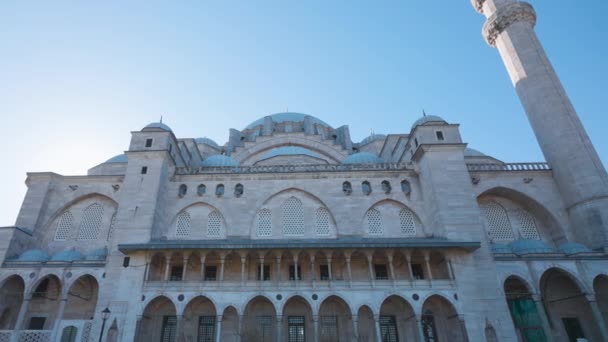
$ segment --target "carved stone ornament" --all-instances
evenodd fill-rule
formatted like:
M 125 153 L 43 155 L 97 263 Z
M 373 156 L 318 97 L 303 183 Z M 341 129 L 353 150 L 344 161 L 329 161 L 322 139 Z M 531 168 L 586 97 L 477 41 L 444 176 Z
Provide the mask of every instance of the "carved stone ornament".
M 72 191 L 76 191 L 78 189 L 78 185 L 70 185 L 68 186 Z
M 500 9 L 487 20 L 483 28 L 483 34 L 489 45 L 494 46 L 498 36 L 513 23 L 524 21 L 529 22 L 533 27 L 536 22 L 536 12 L 530 4 L 523 2 L 517 2 Z
M 482 14 L 483 14 L 483 5 L 486 0 L 471 0 L 471 3 L 473 7 L 474 7 L 476 11 Z

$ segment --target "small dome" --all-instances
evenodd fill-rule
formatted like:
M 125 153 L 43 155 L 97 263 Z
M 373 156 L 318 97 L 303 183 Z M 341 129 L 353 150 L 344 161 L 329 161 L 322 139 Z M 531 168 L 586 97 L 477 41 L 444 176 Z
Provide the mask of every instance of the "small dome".
M 371 164 L 384 163 L 383 159 L 371 153 L 367 152 L 360 152 L 351 155 L 346 158 L 342 163 L 343 164 Z
M 205 144 L 219 149 L 219 145 L 213 140 L 209 138 L 205 137 L 200 137 L 202 138 L 196 138 L 195 141 L 198 144 Z
M 73 249 L 69 250 L 65 251 L 59 252 L 52 256 L 51 261 L 61 261 L 70 262 L 77 261 L 85 259 L 84 258 L 81 253 Z
M 45 252 L 41 250 L 37 249 L 31 249 L 21 254 L 17 259 L 18 261 L 39 262 L 45 262 L 49 260 L 50 256 Z
M 202 162 L 202 166 L 207 167 L 234 167 L 239 165 L 238 161 L 228 156 L 222 155 L 214 155 L 209 157 Z
M 571 255 L 583 253 L 590 253 L 594 252 L 591 249 L 584 245 L 579 243 L 572 242 L 569 242 L 562 244 L 558 247 L 559 251 L 560 251 L 567 255 Z
M 316 123 L 331 128 L 331 126 L 316 117 L 305 114 L 292 112 L 286 112 L 280 113 L 270 115 L 272 121 L 276 123 L 289 122 L 303 122 L 306 117 L 310 117 L 313 123 Z M 245 129 L 251 129 L 257 126 L 264 124 L 264 118 L 261 118 L 247 125 Z
M 555 253 L 555 249 L 544 242 L 545 241 L 539 240 L 525 239 L 521 239 L 515 241 L 511 243 L 511 247 L 514 253 L 518 255 L 534 254 Z
M 464 156 L 467 157 L 488 157 L 485 154 L 475 149 L 470 148 L 466 147 L 464 151 Z
M 438 116 L 432 115 L 427 115 L 422 117 L 415 121 L 411 128 L 412 130 L 416 127 L 420 125 L 424 125 L 430 123 L 440 123 L 447 124 L 447 122 L 442 118 Z
M 511 254 L 514 252 L 508 244 L 492 244 L 491 247 L 491 249 L 494 254 Z
M 171 128 L 167 125 L 161 122 L 154 122 L 145 126 L 142 130 L 143 131 L 159 131 L 159 130 L 163 131 L 172 132 Z
M 120 154 L 111 158 L 104 162 L 105 163 L 127 163 L 128 160 L 126 154 Z
M 87 254 L 86 259 L 86 260 L 95 261 L 105 260 L 108 252 L 106 247 L 94 250 Z
M 274 157 L 284 155 L 305 155 L 316 158 L 322 159 L 323 157 L 317 153 L 306 148 L 297 146 L 285 146 L 281 147 L 272 149 L 263 155 L 260 160 L 268 159 Z
M 378 140 L 384 140 L 386 137 L 386 135 L 380 134 L 371 134 L 371 135 L 365 138 L 358 144 L 363 145 L 364 145 L 372 142 Z

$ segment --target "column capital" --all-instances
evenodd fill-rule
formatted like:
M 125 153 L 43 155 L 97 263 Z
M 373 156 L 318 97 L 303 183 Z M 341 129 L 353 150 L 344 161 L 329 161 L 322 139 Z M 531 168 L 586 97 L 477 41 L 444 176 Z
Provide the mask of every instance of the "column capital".
M 495 46 L 496 40 L 499 35 L 511 25 L 514 23 L 524 21 L 530 23 L 533 27 L 536 23 L 536 13 L 533 7 L 529 3 L 523 2 L 514 2 L 514 3 L 500 8 L 493 15 L 489 17 L 483 27 L 483 35 L 489 45 Z

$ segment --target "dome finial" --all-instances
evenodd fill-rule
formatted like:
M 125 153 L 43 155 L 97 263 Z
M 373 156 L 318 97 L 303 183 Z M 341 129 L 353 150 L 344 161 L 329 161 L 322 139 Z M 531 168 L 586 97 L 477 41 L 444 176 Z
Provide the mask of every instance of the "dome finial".
M 162 124 L 163 117 L 161 114 L 160 119 L 160 123 Z
M 423 117 L 426 117 L 426 114 L 424 108 L 422 110 Z

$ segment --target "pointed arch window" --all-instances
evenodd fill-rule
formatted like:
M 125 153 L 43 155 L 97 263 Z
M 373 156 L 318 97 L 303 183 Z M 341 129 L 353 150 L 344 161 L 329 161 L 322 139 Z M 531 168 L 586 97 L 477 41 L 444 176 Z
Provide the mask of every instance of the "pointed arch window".
M 283 203 L 282 208 L 283 230 L 283 234 L 291 236 L 299 236 L 304 235 L 304 215 L 303 211 L 302 202 L 298 199 L 294 197 L 290 197 Z
M 367 233 L 370 235 L 383 235 L 384 231 L 383 227 L 383 223 L 381 214 L 378 210 L 374 209 L 370 209 L 366 214 L 365 218 Z
M 541 238 L 536 225 L 534 218 L 527 210 L 519 209 L 516 214 L 519 222 L 519 230 L 522 238 L 529 239 L 540 240 Z
M 59 218 L 57 225 L 56 233 L 54 239 L 56 241 L 64 241 L 68 239 L 70 235 L 72 228 L 74 219 L 70 211 L 65 211 Z
M 488 233 L 492 241 L 512 241 L 515 239 L 513 231 L 505 209 L 499 204 L 495 202 L 489 202 L 481 204 L 481 208 L 487 221 L 489 230 Z
M 186 237 L 190 236 L 191 230 L 191 217 L 189 213 L 185 211 L 182 211 L 178 216 L 176 220 L 176 224 L 175 235 L 177 237 Z
M 405 208 L 402 208 L 399 213 L 401 233 L 406 236 L 415 236 L 416 234 L 416 228 L 413 213 L 409 210 Z
M 271 213 L 269 209 L 261 209 L 258 213 L 256 219 L 256 229 L 257 235 L 261 237 L 264 236 L 272 236 L 272 222 L 271 217 L 272 219 Z
M 328 210 L 323 207 L 319 207 L 315 212 L 315 227 L 316 235 L 323 236 L 327 236 L 331 234 L 330 214 Z
M 217 211 L 213 211 L 208 214 L 207 230 L 207 236 L 210 237 L 220 237 L 222 233 L 223 227 L 223 222 L 221 214 Z
M 94 203 L 85 209 L 83 214 L 79 232 L 78 240 L 86 240 L 84 241 L 97 240 L 103 215 L 103 208 L 99 203 Z

